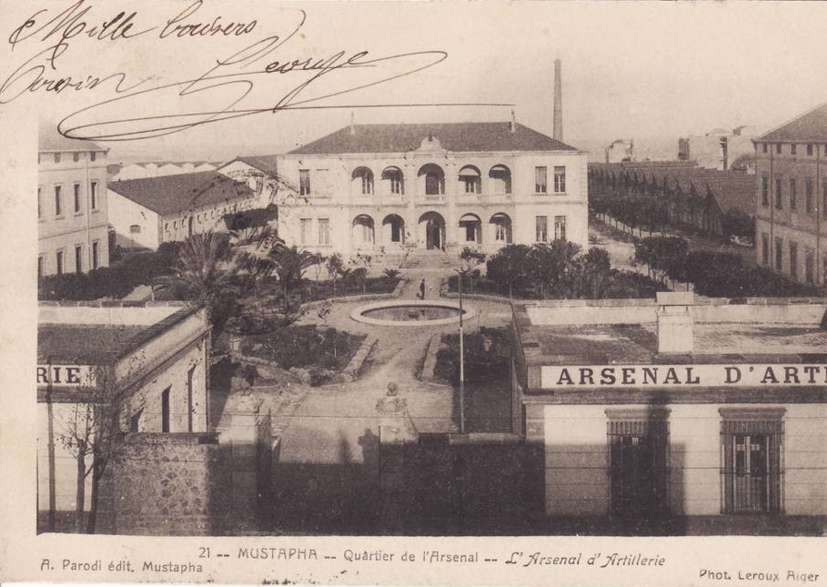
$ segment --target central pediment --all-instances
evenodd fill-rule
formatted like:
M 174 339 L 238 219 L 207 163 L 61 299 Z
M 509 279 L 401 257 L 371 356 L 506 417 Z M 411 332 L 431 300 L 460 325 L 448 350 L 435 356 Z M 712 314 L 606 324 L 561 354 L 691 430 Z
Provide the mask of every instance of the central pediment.
M 433 134 L 429 134 L 429 135 L 423 138 L 418 149 L 415 151 L 422 152 L 427 152 L 442 151 L 444 150 L 438 138 L 436 138 Z

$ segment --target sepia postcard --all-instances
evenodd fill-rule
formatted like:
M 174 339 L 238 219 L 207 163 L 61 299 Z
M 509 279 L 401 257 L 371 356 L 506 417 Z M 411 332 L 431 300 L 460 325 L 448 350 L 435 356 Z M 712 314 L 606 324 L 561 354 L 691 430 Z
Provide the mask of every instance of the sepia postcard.
M 0 294 L 0 581 L 410 585 L 827 586 L 827 78 L 824 65 L 827 5 L 821 3 L 398 2 L 230 0 L 3 0 L 0 22 L 0 236 L 3 246 Z

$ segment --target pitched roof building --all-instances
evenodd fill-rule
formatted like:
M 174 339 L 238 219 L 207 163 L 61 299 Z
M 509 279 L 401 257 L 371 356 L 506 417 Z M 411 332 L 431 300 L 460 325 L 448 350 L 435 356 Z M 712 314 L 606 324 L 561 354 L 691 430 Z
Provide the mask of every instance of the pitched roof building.
M 241 156 L 221 168 L 220 172 L 244 181 L 256 175 L 259 194 L 279 206 L 279 234 L 286 242 L 318 252 L 389 254 L 400 253 L 406 248 L 442 250 L 470 247 L 493 251 L 508 243 L 535 243 L 564 238 L 587 246 L 586 154 L 515 121 L 504 122 L 350 125 L 280 156 Z
M 117 245 L 126 248 L 143 248 L 156 249 L 162 242 L 182 240 L 193 234 L 226 228 L 223 219 L 225 215 L 256 207 L 257 201 L 255 192 L 247 184 L 236 181 L 217 171 L 200 172 L 109 182 L 110 204 L 110 222 L 115 231 Z
M 723 216 L 730 210 L 736 210 L 750 217 L 755 216 L 755 176 L 736 171 L 721 171 L 698 167 L 694 161 L 650 161 L 652 162 L 589 163 L 589 172 L 593 194 L 635 194 L 652 196 L 669 202 L 671 219 L 677 224 L 685 223 L 716 234 L 724 234 Z M 686 203 L 685 210 L 679 210 L 681 203 Z
M 414 151 L 420 148 L 424 139 L 437 138 L 442 149 L 452 152 L 521 151 L 576 151 L 572 147 L 518 123 L 498 122 L 469 122 L 465 123 L 404 124 L 386 124 L 354 125 L 343 128 L 322 138 L 290 151 L 291 155 L 363 153 L 398 153 Z
M 208 430 L 209 395 L 208 380 L 211 329 L 205 309 L 177 302 L 143 304 L 110 302 L 104 304 L 92 302 L 66 303 L 44 302 L 39 306 L 36 386 L 38 418 L 38 526 L 40 530 L 73 530 L 78 486 L 84 491 L 84 511 L 90 511 L 93 475 L 78 483 L 78 454 L 60 438 L 92 438 L 101 433 L 102 425 L 92 411 L 106 405 L 118 419 L 121 432 L 164 433 L 199 433 Z M 83 467 L 92 467 L 92 454 L 83 455 Z M 117 508 L 110 496 L 108 509 Z M 141 483 L 142 479 L 123 480 L 129 483 Z M 110 487 L 101 483 L 102 491 Z
M 827 157 L 827 104 L 818 107 L 774 129 L 754 140 L 755 148 L 757 182 L 755 196 L 757 212 L 756 229 L 756 262 L 800 282 L 817 285 L 827 284 L 827 182 L 825 178 L 825 161 Z

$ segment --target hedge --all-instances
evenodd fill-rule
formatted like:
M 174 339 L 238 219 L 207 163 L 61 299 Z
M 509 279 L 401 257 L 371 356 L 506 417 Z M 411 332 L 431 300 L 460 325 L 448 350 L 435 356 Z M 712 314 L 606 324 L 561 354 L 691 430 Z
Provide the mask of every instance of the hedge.
M 41 277 L 38 281 L 38 300 L 94 300 L 102 298 L 122 298 L 139 285 L 147 284 L 157 276 L 170 274 L 174 265 L 180 243 L 163 243 L 156 252 L 141 252 L 128 255 L 108 267 L 103 267 L 84 273 L 69 273 Z

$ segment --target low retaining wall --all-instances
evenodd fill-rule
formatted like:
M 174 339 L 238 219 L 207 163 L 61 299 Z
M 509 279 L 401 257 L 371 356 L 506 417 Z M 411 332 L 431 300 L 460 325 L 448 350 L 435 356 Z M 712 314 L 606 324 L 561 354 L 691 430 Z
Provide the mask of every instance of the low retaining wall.
M 462 299 L 465 300 L 465 299 L 507 304 L 518 303 L 531 303 L 539 301 L 537 300 L 533 300 L 513 299 L 502 296 L 498 296 L 487 294 L 483 294 L 463 293 Z M 455 292 L 447 292 L 442 297 L 453 299 L 459 299 L 459 294 Z
M 369 334 L 361 344 L 359 349 L 342 372 L 334 378 L 338 382 L 343 382 L 352 381 L 358 378 L 364 364 L 377 342 L 377 338 Z
M 329 298 L 307 302 L 301 306 L 301 310 L 304 312 L 321 307 L 324 303 L 335 303 L 342 302 L 346 303 L 355 302 L 392 299 L 392 298 L 396 297 L 394 293 L 379 293 L 377 294 L 354 295 Z
M 354 321 L 372 325 L 394 327 L 405 327 L 440 326 L 450 325 L 459 322 L 459 305 L 452 302 L 428 299 L 422 300 L 407 300 L 370 304 L 356 307 L 350 312 L 350 316 Z M 419 320 L 414 319 L 408 320 L 398 320 L 374 318 L 364 315 L 369 311 L 378 309 L 395 308 L 393 307 L 416 308 L 440 307 L 448 309 L 457 310 L 456 316 Z M 477 316 L 477 311 L 471 307 L 464 307 L 463 312 L 464 320 L 470 320 Z
M 399 280 L 399 281 L 393 292 L 391 294 L 392 297 L 399 297 L 402 291 L 409 281 L 406 277 Z
M 430 382 L 435 380 L 435 369 L 437 362 L 437 356 L 442 340 L 442 333 L 437 333 L 432 335 L 426 349 L 425 359 L 421 375 L 421 380 Z

